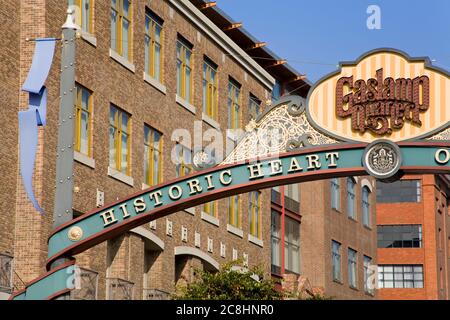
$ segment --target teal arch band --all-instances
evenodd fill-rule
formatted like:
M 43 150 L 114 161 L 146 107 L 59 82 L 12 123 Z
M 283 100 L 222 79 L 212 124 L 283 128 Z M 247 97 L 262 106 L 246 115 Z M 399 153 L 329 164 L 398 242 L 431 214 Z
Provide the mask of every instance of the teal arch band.
M 88 213 L 55 230 L 49 239 L 49 258 L 47 262 L 47 269 L 57 259 L 78 254 L 104 241 L 151 221 L 197 205 L 236 194 L 287 184 L 338 177 L 367 175 L 362 164 L 362 159 L 367 144 L 341 144 L 336 145 L 308 148 L 290 152 L 274 157 L 221 166 L 150 188 L 114 203 Z M 450 163 L 440 164 L 435 160 L 436 153 L 441 149 L 450 150 L 449 141 L 435 142 L 424 142 L 410 142 L 398 143 L 403 157 L 403 162 L 400 170 L 407 174 L 450 174 Z M 16 293 L 11 299 L 22 300 L 52 299 L 70 290 L 67 286 L 73 276 L 70 269 L 73 265 L 73 261 L 68 264 L 52 270 L 27 286 L 26 290 Z M 106 226 L 101 214 L 113 209 L 115 213 L 116 222 Z M 248 167 L 258 163 L 263 169 L 261 177 L 252 179 Z M 82 237 L 76 242 L 69 239 L 69 231 L 74 227 L 80 227 L 83 232 Z M 175 185 L 182 189 L 182 196 L 177 200 L 170 199 L 168 190 Z M 197 179 L 203 192 L 191 194 L 188 182 Z M 158 191 L 162 193 L 161 206 L 155 206 L 155 201 L 150 199 L 150 194 Z M 135 208 L 134 202 L 142 197 L 147 209 L 139 213 Z M 308 157 L 312 157 L 321 163 L 321 168 L 308 168 Z M 294 157 L 302 169 L 295 172 L 289 172 Z M 339 153 L 336 165 L 330 165 L 329 154 Z M 271 163 L 281 164 L 281 170 L 278 174 L 272 172 Z M 129 217 L 123 218 L 121 208 L 125 204 Z M 216 188 L 207 190 L 212 183 Z

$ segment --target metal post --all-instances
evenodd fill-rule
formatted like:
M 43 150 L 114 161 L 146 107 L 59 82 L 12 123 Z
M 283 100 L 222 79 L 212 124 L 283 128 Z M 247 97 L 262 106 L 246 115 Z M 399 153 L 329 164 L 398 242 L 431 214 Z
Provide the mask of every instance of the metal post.
M 66 22 L 62 27 L 62 44 L 60 86 L 60 106 L 58 126 L 58 139 L 56 169 L 56 180 L 55 197 L 53 217 L 53 227 L 56 228 L 65 223 L 73 220 L 73 185 L 74 141 L 75 119 L 74 105 L 76 92 L 75 79 L 75 73 L 76 33 L 79 28 L 74 22 L 74 10 L 68 9 Z M 61 259 L 56 261 L 52 264 L 52 268 L 56 267 L 66 262 L 66 259 Z M 69 294 L 60 298 L 63 300 L 69 299 Z

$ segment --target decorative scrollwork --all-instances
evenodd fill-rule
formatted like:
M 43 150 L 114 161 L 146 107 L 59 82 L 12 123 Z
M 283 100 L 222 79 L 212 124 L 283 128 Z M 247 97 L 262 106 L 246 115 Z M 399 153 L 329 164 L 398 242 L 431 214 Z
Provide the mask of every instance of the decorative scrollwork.
M 429 138 L 428 139 L 428 140 L 441 141 L 450 141 L 450 127 L 445 130 Z
M 274 107 L 270 110 L 261 118 L 247 127 L 247 131 L 236 147 L 226 158 L 222 164 L 228 164 L 285 152 L 289 150 L 312 146 L 336 144 L 341 142 L 315 129 L 309 122 L 307 117 L 305 104 L 296 101 L 295 103 L 286 102 Z
M 208 152 L 207 150 L 201 150 L 197 152 L 193 155 L 192 162 L 192 167 L 197 171 L 201 171 L 215 166 L 216 162 L 213 155 L 212 156 L 212 152 Z

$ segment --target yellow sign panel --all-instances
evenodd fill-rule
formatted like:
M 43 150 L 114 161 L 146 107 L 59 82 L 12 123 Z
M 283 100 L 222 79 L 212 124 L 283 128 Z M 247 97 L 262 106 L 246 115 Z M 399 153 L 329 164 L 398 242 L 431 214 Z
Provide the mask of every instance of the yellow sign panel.
M 405 53 L 390 49 L 381 49 L 364 54 L 358 61 L 341 63 L 341 69 L 319 81 L 310 92 L 308 99 L 308 107 L 310 120 L 333 136 L 347 140 L 369 142 L 382 138 L 394 141 L 401 141 L 424 137 L 445 127 L 450 122 L 450 77 L 447 72 L 432 66 L 428 58 L 410 58 Z

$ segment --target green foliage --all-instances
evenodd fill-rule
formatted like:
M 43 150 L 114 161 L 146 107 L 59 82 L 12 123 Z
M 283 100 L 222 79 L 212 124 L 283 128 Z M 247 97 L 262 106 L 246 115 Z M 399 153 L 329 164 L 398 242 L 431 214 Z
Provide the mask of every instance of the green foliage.
M 185 287 L 179 288 L 179 294 L 173 298 L 183 300 L 277 300 L 282 299 L 283 294 L 275 289 L 275 282 L 271 279 L 264 279 L 264 273 L 260 267 L 255 267 L 251 269 L 232 270 L 233 266 L 241 267 L 238 262 L 233 262 L 223 266 L 219 272 L 213 273 L 202 271 L 198 271 L 198 276 L 197 280 L 189 284 Z M 259 280 L 255 280 L 256 275 Z

